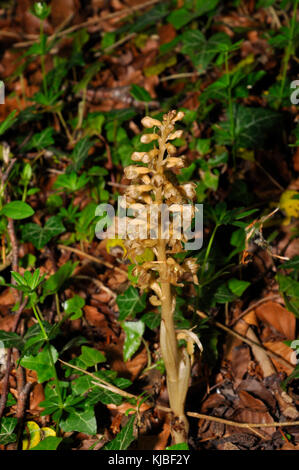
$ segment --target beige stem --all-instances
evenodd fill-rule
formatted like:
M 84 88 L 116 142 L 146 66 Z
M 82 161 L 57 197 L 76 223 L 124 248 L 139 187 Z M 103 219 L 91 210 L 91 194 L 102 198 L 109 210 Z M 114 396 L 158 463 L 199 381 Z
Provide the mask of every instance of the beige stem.
M 184 408 L 190 374 L 190 360 L 187 353 L 181 353 L 178 348 L 177 340 L 174 326 L 173 317 L 174 306 L 171 291 L 170 283 L 165 281 L 161 281 L 162 297 L 162 318 L 160 332 L 160 341 L 161 351 L 166 370 L 168 395 L 169 395 L 169 403 L 174 415 L 174 420 L 171 432 L 173 440 L 175 444 L 187 442 L 188 434 L 188 422 L 184 413 Z M 161 241 L 159 247 L 159 261 L 166 261 L 165 248 L 165 243 Z M 161 269 L 161 278 L 166 280 L 166 269 Z

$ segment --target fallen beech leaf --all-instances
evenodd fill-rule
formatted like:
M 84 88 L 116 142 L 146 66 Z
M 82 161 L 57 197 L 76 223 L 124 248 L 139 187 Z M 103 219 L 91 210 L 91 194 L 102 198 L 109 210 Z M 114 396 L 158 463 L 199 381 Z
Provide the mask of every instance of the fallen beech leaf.
M 279 304 L 273 301 L 269 301 L 264 303 L 256 308 L 255 312 L 258 319 L 272 326 L 275 330 L 283 335 L 286 339 L 291 340 L 295 338 L 295 334 L 296 322 L 295 316 L 290 312 Z
M 242 345 L 242 346 L 234 348 L 232 354 L 232 369 L 236 383 L 237 386 L 239 382 L 240 382 L 247 371 L 250 360 L 251 360 L 250 355 L 249 347 L 246 345 Z
M 266 342 L 262 344 L 268 349 L 274 352 L 282 357 L 291 363 L 294 350 L 287 346 L 287 345 L 280 341 L 276 342 Z M 274 358 L 271 358 L 271 359 L 277 370 L 277 371 L 281 371 L 285 372 L 289 375 L 293 370 L 293 367 L 287 367 L 286 365 L 282 364 Z
M 30 394 L 30 411 L 35 410 L 39 408 L 39 403 L 45 400 L 45 398 L 43 386 L 42 384 L 37 383 L 35 384 L 34 384 L 33 388 Z
M 118 339 L 118 344 L 112 344 L 108 345 L 105 349 L 109 356 L 109 359 L 112 369 L 118 371 L 119 375 L 128 378 L 132 381 L 138 376 L 145 366 L 147 362 L 147 356 L 146 349 L 144 348 L 130 360 L 124 363 L 123 356 L 123 342 L 124 338 L 122 337 Z

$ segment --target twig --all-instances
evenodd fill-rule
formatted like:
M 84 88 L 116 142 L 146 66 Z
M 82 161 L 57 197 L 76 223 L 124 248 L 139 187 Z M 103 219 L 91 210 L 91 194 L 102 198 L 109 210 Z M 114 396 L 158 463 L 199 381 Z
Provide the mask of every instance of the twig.
M 8 219 L 8 224 L 7 229 L 10 239 L 12 247 L 12 270 L 17 272 L 18 270 L 18 246 L 14 228 L 14 223 L 13 219 L 9 218 Z M 11 283 L 14 284 L 16 283 L 15 279 L 12 276 L 11 281 Z
M 137 399 L 139 398 L 136 396 L 119 388 L 100 378 L 96 376 L 96 375 L 81 368 L 72 364 L 66 362 L 60 359 L 58 359 L 61 363 L 69 367 L 79 371 L 87 375 L 91 376 L 94 380 L 96 385 L 101 386 L 99 387 L 105 388 L 124 397 L 132 399 L 132 398 Z
M 82 279 L 89 280 L 95 284 L 101 289 L 110 294 L 113 299 L 117 298 L 116 297 L 116 294 L 110 289 L 104 285 L 101 281 L 92 277 L 83 275 L 76 275 L 71 277 L 74 279 Z
M 217 417 L 211 416 L 206 415 L 194 412 L 187 412 L 187 415 L 191 417 L 208 420 L 209 421 L 213 421 L 225 424 L 225 425 L 229 425 L 242 428 L 267 428 L 276 427 L 295 426 L 299 426 L 299 421 L 287 422 L 260 423 L 241 423 Z
M 230 323 L 230 327 L 232 327 L 242 318 L 248 313 L 255 309 L 260 305 L 266 302 L 276 300 L 282 297 L 279 296 L 281 295 L 274 295 L 276 296 L 271 296 L 261 299 L 248 307 L 235 319 Z
M 198 310 L 196 310 L 196 312 L 201 318 L 208 319 L 213 322 L 214 325 L 241 340 L 247 344 L 251 346 L 253 345 L 259 348 L 267 353 L 267 355 L 274 358 L 279 362 L 285 366 L 293 369 L 294 365 L 292 364 L 282 357 L 274 352 L 255 342 L 245 337 L 233 330 L 229 328 L 217 321 L 212 320 L 214 319 L 209 318 L 209 316 Z
M 174 74 L 164 77 L 161 78 L 160 81 L 161 82 L 178 79 L 192 77 L 201 75 L 201 73 L 199 72 L 188 72 L 184 73 L 180 73 Z
M 276 373 L 276 370 L 273 364 L 266 351 L 265 351 L 253 344 L 252 343 L 251 349 L 252 347 L 252 353 L 256 360 L 260 365 L 261 368 L 263 372 L 264 378 L 268 377 Z M 258 338 L 251 327 L 247 325 L 248 327 L 246 334 L 246 337 L 250 340 L 251 340 L 257 344 L 261 344 L 260 343 Z M 240 320 L 241 323 L 245 324 L 244 320 Z
M 106 22 L 106 21 L 117 17 L 126 14 L 128 15 L 142 9 L 157 3 L 162 3 L 162 0 L 150 0 L 142 4 L 137 5 L 119 10 L 102 17 L 89 18 L 88 20 L 77 25 L 72 26 L 56 34 L 55 33 L 48 38 L 49 42 L 55 38 L 60 38 L 66 35 L 86 27 L 91 26 L 94 24 Z M 14 44 L 14 47 L 19 48 L 30 46 L 35 43 L 38 38 L 36 35 L 36 39 L 24 42 L 21 42 Z
M 101 56 L 105 53 L 111 52 L 113 50 L 119 46 L 123 44 L 133 38 L 136 37 L 137 34 L 135 33 L 131 33 L 129 34 L 117 41 L 113 44 L 103 49 L 103 51 L 98 51 L 100 52 L 95 53 L 95 57 L 97 57 L 97 58 Z
M 9 348 L 7 352 L 6 370 L 3 382 L 2 388 L 2 392 L 0 400 L 0 418 L 1 420 L 6 404 L 9 386 L 9 378 L 11 366 L 11 364 L 12 348 Z M 19 320 L 27 302 L 27 299 L 22 302 L 22 303 L 17 311 L 15 321 L 12 330 L 12 332 L 16 332 Z
M 113 265 L 110 263 L 106 261 L 99 259 L 80 250 L 76 248 L 71 247 L 60 244 L 56 246 L 61 250 L 64 250 L 72 252 L 84 257 L 100 265 L 103 265 L 111 269 L 113 269 L 117 271 L 127 275 L 127 271 L 123 269 Z
M 18 399 L 16 413 L 16 417 L 20 420 L 22 420 L 24 416 L 25 408 L 28 397 L 29 394 L 32 386 L 32 383 L 28 382 L 29 383 L 26 383 L 21 392 L 18 396 Z
M 293 426 L 299 426 L 299 421 L 287 422 L 259 423 L 244 423 L 236 422 L 222 418 L 217 417 L 189 411 L 186 414 L 191 417 L 205 420 L 218 422 L 227 425 L 243 428 L 261 428 Z M 138 402 L 139 397 L 135 395 L 125 391 L 97 377 L 93 374 L 72 364 L 70 364 L 60 359 L 58 361 L 65 365 L 81 372 L 92 377 L 94 380 L 94 384 L 102 388 L 107 389 L 122 396 L 126 398 L 134 399 Z M 157 408 L 168 413 L 172 410 L 168 407 L 157 405 Z M 153 407 L 153 404 L 147 401 L 145 403 Z

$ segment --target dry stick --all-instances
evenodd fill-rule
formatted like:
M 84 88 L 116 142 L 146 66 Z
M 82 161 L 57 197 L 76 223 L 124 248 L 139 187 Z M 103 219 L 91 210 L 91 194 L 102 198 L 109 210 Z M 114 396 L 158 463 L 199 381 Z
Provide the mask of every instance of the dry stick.
M 50 41 L 57 37 L 59 38 L 76 31 L 83 28 L 90 26 L 94 24 L 105 22 L 110 19 L 112 19 L 125 14 L 129 15 L 129 14 L 155 4 L 163 2 L 160 0 L 150 0 L 142 4 L 137 5 L 117 11 L 109 14 L 104 17 L 98 17 L 92 18 L 82 23 L 75 25 L 64 30 L 55 35 L 55 33 L 48 38 L 48 41 Z M 21 42 L 14 44 L 14 47 L 20 48 L 30 46 L 35 43 L 39 36 L 36 36 L 35 40 L 23 42 Z
M 106 261 L 97 258 L 84 252 L 79 249 L 59 244 L 57 246 L 60 250 L 64 250 L 75 253 L 88 259 L 100 265 L 103 265 L 111 269 L 113 269 L 117 271 L 127 275 L 127 271 L 112 264 Z
M 3 383 L 2 392 L 0 400 L 0 419 L 1 419 L 5 408 L 7 399 L 9 384 L 9 378 L 11 366 L 11 364 L 12 348 L 9 348 L 7 352 L 6 370 Z M 15 322 L 12 329 L 12 332 L 15 332 L 17 328 L 18 324 L 19 321 L 24 308 L 25 308 L 27 301 L 28 300 L 24 300 L 20 306 L 16 314 Z
M 244 423 L 236 422 L 222 418 L 217 417 L 189 411 L 185 413 L 191 417 L 205 420 L 210 421 L 218 422 L 227 425 L 243 428 L 253 428 L 274 427 L 299 426 L 299 421 L 287 422 L 259 423 Z M 134 399 L 138 402 L 139 397 L 126 391 L 119 388 L 97 377 L 92 373 L 72 364 L 66 362 L 60 359 L 58 359 L 61 363 L 69 367 L 79 371 L 94 378 L 94 384 L 105 389 L 107 389 L 124 397 L 125 398 Z M 162 411 L 169 413 L 171 413 L 172 409 L 168 407 L 157 405 L 156 407 Z M 146 401 L 145 403 L 153 407 L 153 403 Z
M 24 417 L 25 409 L 27 400 L 33 384 L 29 382 L 24 385 L 24 386 L 22 390 L 18 395 L 18 399 L 16 411 L 16 417 L 21 421 Z
M 261 368 L 263 372 L 264 378 L 268 377 L 276 373 L 276 370 L 273 364 L 266 351 L 262 350 L 263 349 L 256 347 L 253 343 L 251 347 L 252 349 L 252 353 L 256 360 L 260 365 Z M 248 327 L 246 334 L 246 337 L 254 342 L 258 344 L 260 344 L 258 337 L 256 335 L 251 327 L 246 324 Z M 243 320 L 239 320 L 244 324 L 245 323 Z
M 116 294 L 110 289 L 107 287 L 99 280 L 90 276 L 82 275 L 76 275 L 71 277 L 74 279 L 79 279 L 88 280 L 92 282 L 96 285 L 101 289 L 110 294 L 113 299 L 117 298 L 116 297 Z
M 112 45 L 107 47 L 102 51 L 95 53 L 95 57 L 97 57 L 97 58 L 101 56 L 105 53 L 111 52 L 113 50 L 119 46 L 123 44 L 133 38 L 136 37 L 137 34 L 135 33 L 131 33 L 117 41 Z
M 14 227 L 14 223 L 13 219 L 9 218 L 8 219 L 8 224 L 7 229 L 10 239 L 12 247 L 12 270 L 14 271 L 18 271 L 18 247 L 17 240 L 15 234 Z M 11 281 L 12 285 L 16 283 L 15 279 L 12 277 Z
M 259 300 L 251 305 L 242 312 L 241 313 L 239 316 L 230 323 L 230 327 L 232 327 L 241 319 L 248 313 L 255 309 L 262 304 L 266 302 L 276 300 L 282 297 L 279 295 L 273 295 L 275 296 L 270 296 Z
M 174 74 L 164 77 L 161 78 L 160 81 L 161 82 L 173 80 L 187 78 L 201 75 L 201 72 L 187 72 L 185 73 L 180 73 Z
M 295 366 L 279 355 L 274 352 L 255 342 L 245 337 L 233 330 L 225 326 L 219 322 L 212 319 L 207 315 L 200 311 L 196 310 L 196 312 L 201 318 L 208 319 L 213 322 L 214 325 L 241 340 L 247 344 L 251 346 L 253 345 L 267 353 L 268 356 L 272 357 L 285 366 L 289 368 L 293 368 Z

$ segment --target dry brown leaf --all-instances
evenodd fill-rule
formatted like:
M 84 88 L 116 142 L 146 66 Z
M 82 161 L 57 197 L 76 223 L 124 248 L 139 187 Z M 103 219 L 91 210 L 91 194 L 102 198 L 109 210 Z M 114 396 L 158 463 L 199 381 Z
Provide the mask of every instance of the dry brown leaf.
M 236 385 L 240 382 L 245 374 L 248 370 L 248 366 L 251 359 L 250 357 L 250 353 L 249 349 L 247 345 L 242 345 L 242 346 L 234 348 L 232 354 L 232 370 L 234 377 L 235 381 L 237 382 Z
M 39 403 L 45 400 L 44 390 L 42 384 L 36 383 L 33 387 L 31 392 L 30 395 L 30 407 L 29 407 L 31 411 L 41 408 L 39 406 Z
M 291 363 L 294 350 L 287 346 L 287 345 L 280 341 L 276 342 L 266 342 L 262 344 L 268 349 L 274 352 L 285 359 Z M 282 364 L 275 359 L 276 358 L 271 358 L 278 372 L 286 372 L 288 375 L 293 371 L 293 367 L 287 367 L 286 365 Z
M 8 308 L 13 306 L 15 304 L 18 299 L 17 294 L 15 290 L 11 288 L 6 288 L 0 295 L 0 312 L 3 313 L 7 313 Z
M 286 339 L 291 340 L 295 338 L 295 334 L 296 322 L 295 316 L 290 312 L 279 304 L 272 301 L 268 301 L 256 308 L 255 312 L 258 319 L 274 328 L 278 332 L 282 334 Z

